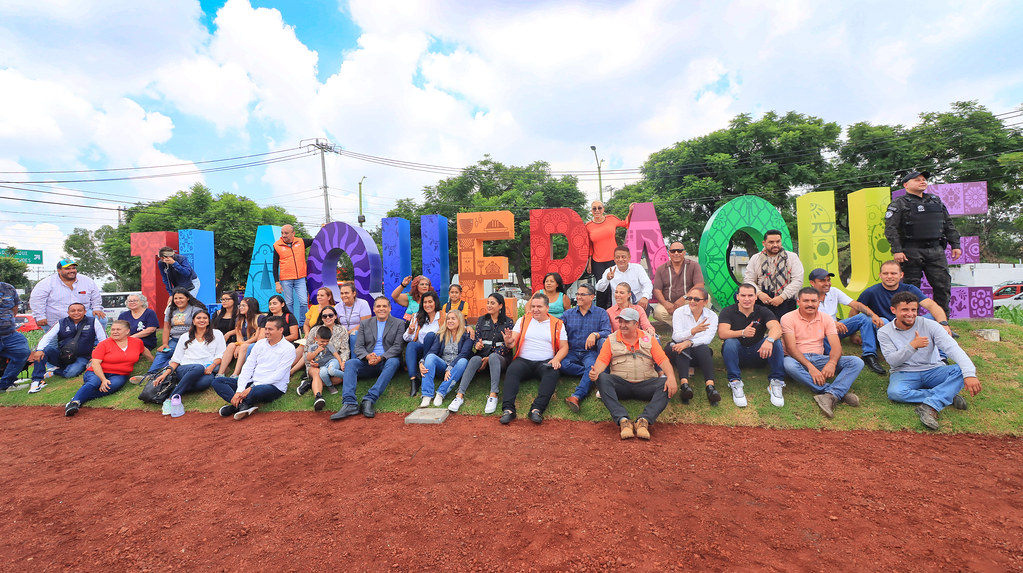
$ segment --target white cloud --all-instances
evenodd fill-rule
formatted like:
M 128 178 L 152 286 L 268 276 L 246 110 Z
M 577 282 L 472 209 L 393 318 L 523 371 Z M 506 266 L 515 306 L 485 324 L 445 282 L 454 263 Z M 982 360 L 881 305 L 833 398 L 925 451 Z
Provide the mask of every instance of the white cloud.
M 203 118 L 213 123 L 221 133 L 228 129 L 240 129 L 245 127 L 249 116 L 249 105 L 256 97 L 256 87 L 242 67 L 234 62 L 218 63 L 206 56 L 199 56 L 193 59 L 175 61 L 157 71 L 155 89 L 173 103 L 177 109 L 186 114 Z

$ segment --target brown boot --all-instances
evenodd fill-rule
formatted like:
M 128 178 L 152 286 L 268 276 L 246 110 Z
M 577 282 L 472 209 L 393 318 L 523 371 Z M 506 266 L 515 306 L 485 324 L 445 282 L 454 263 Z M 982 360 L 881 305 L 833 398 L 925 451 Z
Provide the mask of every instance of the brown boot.
M 648 420 L 644 418 L 639 418 L 636 423 L 636 430 L 635 432 L 637 437 L 644 440 L 650 440 L 649 424 Z
M 851 392 L 847 392 L 842 398 L 841 402 L 851 407 L 859 407 L 860 403 L 859 397 L 855 394 Z
M 620 435 L 622 440 L 629 439 L 635 437 L 635 435 L 633 427 L 633 423 L 627 418 L 623 418 L 620 420 L 619 425 L 621 429 Z
M 834 408 L 838 401 L 835 395 L 830 393 L 822 393 L 814 396 L 815 401 L 823 413 L 828 418 L 834 418 Z

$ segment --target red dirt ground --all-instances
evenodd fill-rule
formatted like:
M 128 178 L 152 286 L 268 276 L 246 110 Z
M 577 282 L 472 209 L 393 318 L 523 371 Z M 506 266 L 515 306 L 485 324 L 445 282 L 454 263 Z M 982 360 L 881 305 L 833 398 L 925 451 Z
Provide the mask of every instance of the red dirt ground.
M 69 420 L 57 408 L 0 408 L 2 467 L 0 471 L 0 568 L 10 571 L 314 570 L 602 571 L 607 570 L 822 570 L 1023 571 L 1023 449 L 1019 438 L 868 432 L 829 432 L 693 426 L 654 426 L 652 442 L 620 441 L 611 423 L 548 421 L 538 428 L 523 418 L 504 428 L 493 418 L 453 416 L 442 426 L 406 426 L 397 413 L 330 423 L 324 413 L 261 413 L 240 422 L 192 412 L 177 420 L 144 412 L 86 408 Z

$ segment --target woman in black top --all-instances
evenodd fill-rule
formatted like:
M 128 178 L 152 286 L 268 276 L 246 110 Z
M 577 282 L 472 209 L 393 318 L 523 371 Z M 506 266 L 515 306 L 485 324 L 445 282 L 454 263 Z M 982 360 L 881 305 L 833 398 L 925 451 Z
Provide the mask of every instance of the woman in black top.
M 478 371 L 489 367 L 491 383 L 490 392 L 484 411 L 488 414 L 495 412 L 498 405 L 497 395 L 501 372 L 506 369 L 511 359 L 510 349 L 504 344 L 503 332 L 513 328 L 514 322 L 506 315 L 504 298 L 501 294 L 493 293 L 487 298 L 486 305 L 487 313 L 478 319 L 473 340 L 474 355 L 470 359 L 462 375 L 456 398 L 464 399 L 465 391 Z
M 259 319 L 258 325 L 260 329 L 257 340 L 261 339 L 265 336 L 263 330 L 267 317 L 272 316 L 283 316 L 286 323 L 284 340 L 294 343 L 299 337 L 299 328 L 297 320 L 289 310 L 283 296 L 281 295 L 272 295 L 268 302 L 269 313 Z
M 221 297 L 221 309 L 214 314 L 211 320 L 211 326 L 215 329 L 220 331 L 224 334 L 225 342 L 229 344 L 235 341 L 235 335 L 237 308 L 237 304 L 236 293 L 232 291 L 225 291 Z

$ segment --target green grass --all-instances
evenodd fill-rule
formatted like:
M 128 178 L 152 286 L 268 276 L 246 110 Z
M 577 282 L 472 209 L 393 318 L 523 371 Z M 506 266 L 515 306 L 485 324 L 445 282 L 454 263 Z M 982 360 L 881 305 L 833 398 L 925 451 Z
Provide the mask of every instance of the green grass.
M 738 409 L 731 402 L 720 358 L 720 341 L 714 341 L 717 381 L 723 399 L 719 407 L 710 407 L 702 390 L 703 382 L 697 376 L 693 384 L 697 396 L 687 406 L 673 399 L 658 421 L 664 423 L 676 423 L 844 430 L 899 430 L 924 431 L 911 404 L 894 404 L 886 396 L 887 379 L 864 369 L 853 388 L 863 401 L 860 409 L 839 405 L 834 420 L 825 419 L 815 404 L 810 391 L 791 381 L 785 388 L 785 408 L 776 408 L 770 404 L 766 386 L 766 369 L 745 369 L 744 377 L 749 407 Z M 940 416 L 943 433 L 968 433 L 1023 436 L 1023 327 L 994 320 L 953 321 L 952 327 L 963 336 L 958 340 L 976 363 L 983 390 L 977 397 L 967 399 L 971 408 L 965 412 L 947 409 Z M 54 377 L 43 391 L 29 396 L 26 391 L 0 394 L 0 406 L 41 405 L 63 406 L 81 385 L 81 379 L 67 380 Z M 569 420 L 608 421 L 608 414 L 602 403 L 591 395 L 583 404 L 580 414 L 572 413 L 563 400 L 573 392 L 578 379 L 564 377 L 545 417 Z M 378 411 L 408 413 L 418 406 L 420 398 L 408 398 L 408 376 L 399 372 L 376 405 Z M 129 384 L 115 395 L 89 402 L 86 407 L 159 411 L 159 407 L 137 401 L 139 387 Z M 482 373 L 469 388 L 466 402 L 459 415 L 482 415 L 490 379 Z M 312 397 L 299 397 L 293 392 L 300 375 L 295 375 L 286 396 L 260 409 L 271 411 L 311 410 Z M 202 393 L 186 395 L 183 400 L 187 411 L 215 412 L 223 403 L 210 389 Z M 525 412 L 537 391 L 537 383 L 533 381 L 522 384 L 517 403 L 520 412 Z M 1002 341 L 998 343 L 981 340 L 969 332 L 979 328 L 994 328 L 1001 332 Z M 338 410 L 341 406 L 341 396 L 327 394 L 327 410 Z M 637 416 L 645 404 L 638 402 L 626 402 L 630 415 Z M 372 379 L 360 380 L 357 395 L 359 399 L 373 383 Z M 847 343 L 842 347 L 848 354 L 859 355 L 860 348 Z M 140 364 L 135 373 L 143 373 L 148 365 Z

